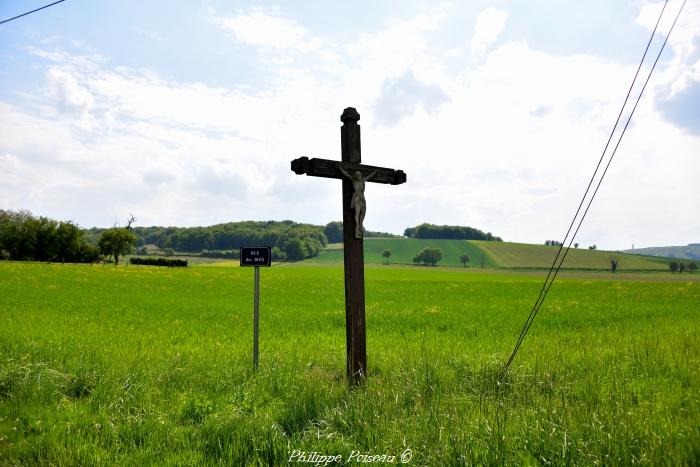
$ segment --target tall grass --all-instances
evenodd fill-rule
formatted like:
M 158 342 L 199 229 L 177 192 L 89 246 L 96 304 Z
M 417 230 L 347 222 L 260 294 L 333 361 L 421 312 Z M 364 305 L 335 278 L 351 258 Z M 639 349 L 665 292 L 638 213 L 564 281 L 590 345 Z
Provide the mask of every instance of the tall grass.
M 369 377 L 365 386 L 351 391 L 345 384 L 345 340 L 342 269 L 325 267 L 284 267 L 261 270 L 260 371 L 252 372 L 252 270 L 235 268 L 168 269 L 1 263 L 0 278 L 0 464 L 263 465 L 284 465 L 295 450 L 347 457 L 354 451 L 398 456 L 410 448 L 414 465 L 597 464 L 693 465 L 700 459 L 700 344 L 698 333 L 699 282 L 649 282 L 574 279 L 557 282 L 507 378 L 499 380 L 501 365 L 511 349 L 540 283 L 537 277 L 450 272 L 424 269 L 369 268 L 366 273 Z

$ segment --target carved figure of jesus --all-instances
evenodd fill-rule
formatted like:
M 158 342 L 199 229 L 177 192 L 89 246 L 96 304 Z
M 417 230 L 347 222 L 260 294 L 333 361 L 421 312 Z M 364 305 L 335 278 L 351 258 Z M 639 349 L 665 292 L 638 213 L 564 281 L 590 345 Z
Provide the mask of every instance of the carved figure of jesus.
M 336 166 L 342 174 L 352 182 L 353 188 L 353 193 L 350 206 L 354 210 L 355 226 L 355 238 L 363 238 L 363 225 L 362 225 L 366 212 L 366 200 L 364 195 L 365 189 L 365 182 L 371 178 L 376 174 L 376 170 L 364 177 L 360 171 L 354 171 L 352 175 L 344 169 L 339 162 Z

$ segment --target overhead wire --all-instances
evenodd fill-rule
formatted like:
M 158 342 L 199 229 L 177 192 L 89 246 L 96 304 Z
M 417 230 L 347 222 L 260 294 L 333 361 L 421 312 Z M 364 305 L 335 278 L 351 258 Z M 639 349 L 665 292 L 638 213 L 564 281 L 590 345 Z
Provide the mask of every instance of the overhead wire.
M 52 3 L 30 11 L 16 16 L 5 20 L 0 21 L 0 25 L 22 17 L 36 12 L 65 1 L 66 0 L 59 0 Z
M 509 367 L 528 329 L 527 324 L 532 320 L 545 291 L 567 240 L 593 183 L 613 137 L 623 113 L 647 54 L 654 37 L 664 11 L 669 1 L 666 0 L 644 51 L 643 55 L 619 112 L 617 118 L 593 173 L 565 235 L 564 240 L 560 243 L 559 248 L 541 288 L 538 296 L 522 329 L 517 341 L 513 352 L 506 365 L 506 369 Z
M 659 51 L 641 90 L 622 130 L 611 155 L 592 194 L 575 230 L 564 251 L 564 247 L 597 174 L 618 125 L 645 59 L 650 46 L 655 36 L 659 24 L 668 3 L 666 0 L 660 13 L 632 82 L 609 137 L 584 194 L 563 240 L 559 245 L 559 249 L 545 280 L 539 294 L 521 331 L 515 346 L 502 372 L 506 373 L 520 348 L 552 285 L 588 212 L 615 155 L 639 102 L 670 36 L 683 9 L 687 0 L 682 3 Z

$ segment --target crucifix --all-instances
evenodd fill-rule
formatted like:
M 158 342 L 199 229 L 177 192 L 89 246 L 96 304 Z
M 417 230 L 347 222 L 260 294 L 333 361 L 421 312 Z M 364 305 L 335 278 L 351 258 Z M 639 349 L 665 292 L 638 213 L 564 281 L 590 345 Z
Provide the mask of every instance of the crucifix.
M 406 175 L 403 171 L 365 165 L 361 165 L 360 127 L 358 123 L 360 116 L 356 109 L 349 107 L 344 110 L 340 118 L 343 123 L 341 127 L 341 162 L 324 159 L 302 157 L 291 161 L 291 168 L 296 174 L 338 179 L 342 179 L 343 199 L 343 228 L 345 281 L 347 374 L 350 384 L 357 385 L 364 380 L 366 373 L 365 295 L 364 284 L 363 222 L 366 211 L 365 182 L 370 182 L 396 185 L 406 183 Z

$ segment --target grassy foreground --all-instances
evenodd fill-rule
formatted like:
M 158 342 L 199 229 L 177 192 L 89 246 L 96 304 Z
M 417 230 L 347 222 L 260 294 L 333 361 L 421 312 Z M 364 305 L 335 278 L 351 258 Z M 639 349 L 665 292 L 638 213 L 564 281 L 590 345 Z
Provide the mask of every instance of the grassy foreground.
M 209 266 L 182 269 L 0 263 L 0 464 L 125 465 L 281 465 L 300 452 L 331 456 L 388 455 L 398 464 L 410 448 L 412 465 L 594 465 L 693 465 L 700 459 L 700 283 L 685 276 L 674 282 L 612 281 L 598 274 L 557 282 L 505 382 L 498 384 L 499 366 L 507 357 L 540 286 L 540 277 L 472 271 L 377 267 L 366 269 L 369 378 L 366 387 L 348 391 L 344 379 L 344 322 L 342 268 L 327 267 L 277 267 L 261 270 L 261 367 L 257 375 L 251 371 L 253 270 Z

